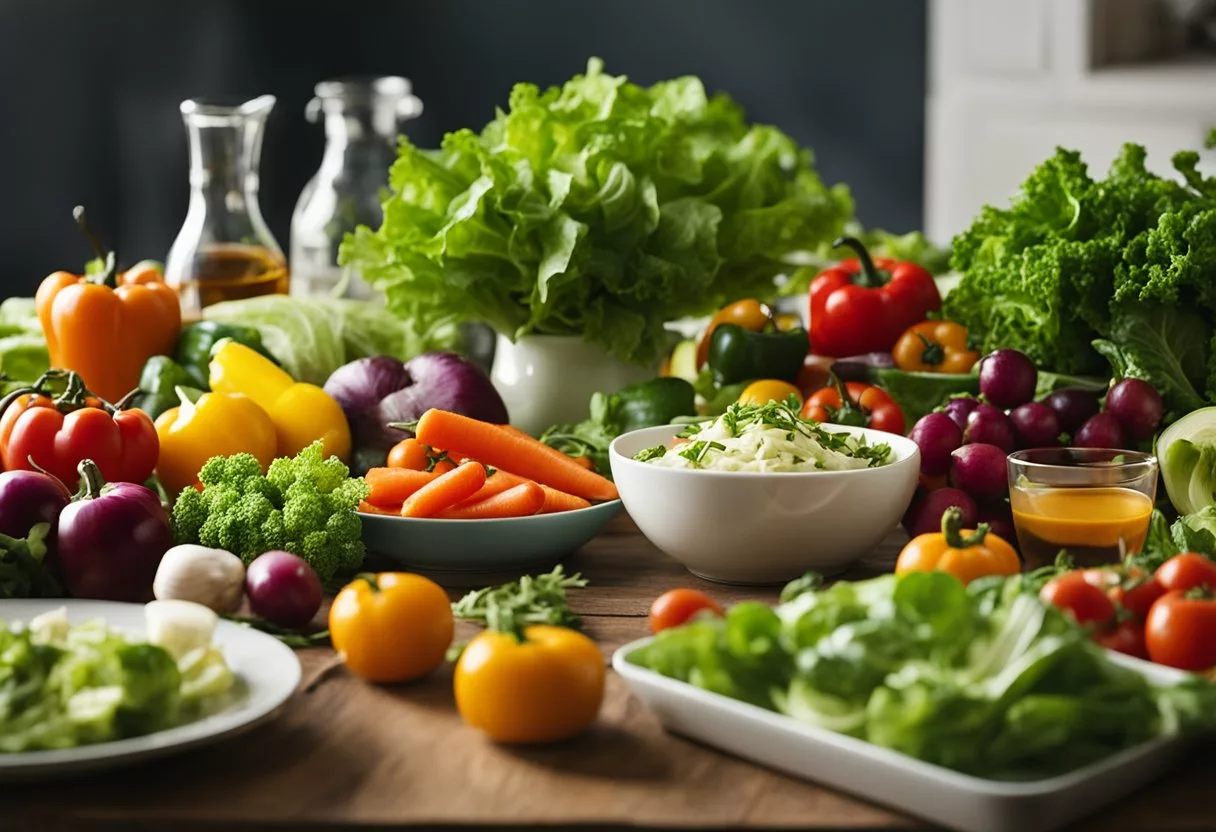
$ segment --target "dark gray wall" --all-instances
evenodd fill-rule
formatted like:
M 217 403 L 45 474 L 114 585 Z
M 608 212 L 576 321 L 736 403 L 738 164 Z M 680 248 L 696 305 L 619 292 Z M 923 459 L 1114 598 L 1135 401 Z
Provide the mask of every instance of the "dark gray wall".
M 420 0 L 296 0 L 114 0 L 5 0 L 0 6 L 0 153 L 5 174 L 0 195 L 0 294 L 30 294 L 45 274 L 60 267 L 78 268 L 89 253 L 72 225 L 71 207 L 81 201 L 127 263 L 146 257 L 163 258 L 184 216 L 187 193 L 185 136 L 176 105 L 194 95 L 274 93 L 279 99 L 263 149 L 262 208 L 285 249 L 290 215 L 300 189 L 318 166 L 323 139 L 320 128 L 304 121 L 302 111 L 316 81 L 335 75 L 373 73 L 407 75 L 426 104 L 426 115 L 407 130 L 423 146 L 435 145 L 446 130 L 485 124 L 519 79 L 549 86 L 583 70 L 590 55 L 604 57 L 607 69 L 645 84 L 684 73 L 698 74 L 711 90 L 726 90 L 745 106 L 754 121 L 774 123 L 814 150 L 824 180 L 850 184 L 863 222 L 903 232 L 921 225 L 926 12 L 923 0 Z

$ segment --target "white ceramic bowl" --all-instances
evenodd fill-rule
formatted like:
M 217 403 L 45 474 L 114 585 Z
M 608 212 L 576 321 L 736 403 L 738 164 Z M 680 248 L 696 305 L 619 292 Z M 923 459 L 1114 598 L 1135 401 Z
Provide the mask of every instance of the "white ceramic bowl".
M 869 552 L 896 527 L 911 502 L 917 484 L 920 456 L 916 443 L 904 437 L 868 429 L 824 425 L 826 429 L 864 436 L 868 442 L 890 444 L 893 460 L 882 467 L 852 470 L 793 473 L 728 472 L 660 467 L 631 459 L 642 449 L 671 442 L 682 427 L 671 425 L 637 430 L 616 438 L 610 446 L 611 470 L 625 508 L 647 539 L 700 577 L 719 582 L 745 584 L 772 584 L 792 580 L 810 569 L 826 575 L 839 574 Z

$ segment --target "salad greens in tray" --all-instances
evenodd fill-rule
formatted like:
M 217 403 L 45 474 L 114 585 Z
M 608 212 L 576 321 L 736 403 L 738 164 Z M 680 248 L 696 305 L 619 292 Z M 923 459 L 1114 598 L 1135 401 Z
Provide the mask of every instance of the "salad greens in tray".
M 663 632 L 625 657 L 630 663 L 719 694 L 785 714 L 800 722 L 842 733 L 960 772 L 997 780 L 1032 780 L 1063 774 L 1139 744 L 1174 734 L 1216 728 L 1216 687 L 1197 676 L 1174 685 L 1158 685 L 1127 665 L 1115 661 L 1057 609 L 1042 602 L 1025 576 L 983 579 L 966 587 L 947 573 L 923 572 L 820 587 L 814 574 L 787 585 L 776 608 L 752 600 L 736 604 L 723 617 L 704 616 Z

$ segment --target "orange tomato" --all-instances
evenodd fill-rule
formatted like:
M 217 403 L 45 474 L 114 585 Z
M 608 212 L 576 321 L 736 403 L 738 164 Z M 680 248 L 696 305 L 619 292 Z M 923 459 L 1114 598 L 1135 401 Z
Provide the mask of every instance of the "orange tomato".
M 764 379 L 753 382 L 744 389 L 737 400 L 739 404 L 751 404 L 762 405 L 772 402 L 784 402 L 792 395 L 797 399 L 799 409 L 804 399 L 799 389 L 793 385 L 784 381 L 773 379 Z
M 485 630 L 465 647 L 454 671 L 454 693 L 458 711 L 466 723 L 486 733 L 494 741 L 506 743 L 543 743 L 568 739 L 584 730 L 596 719 L 603 697 L 605 682 L 605 661 L 599 649 L 590 638 L 572 629 L 549 625 L 527 626 L 522 642 L 513 633 Z
M 411 681 L 430 674 L 442 664 L 453 637 L 454 621 L 447 593 L 437 584 L 424 577 L 407 573 L 381 573 L 375 575 L 361 576 L 342 589 L 335 598 L 329 614 L 329 629 L 333 646 L 352 673 L 373 682 L 389 683 Z
M 984 533 L 961 529 L 962 512 L 955 507 L 943 512 L 942 531 L 922 534 L 909 541 L 899 555 L 895 570 L 900 575 L 915 572 L 941 571 L 952 575 L 965 585 L 978 578 L 993 575 L 1016 575 L 1022 570 L 1018 554 L 1006 540 L 987 532 L 987 527 L 981 524 Z
M 725 306 L 714 315 L 706 329 L 702 334 L 697 344 L 696 357 L 696 365 L 699 370 L 707 363 L 710 340 L 716 327 L 723 323 L 734 323 L 749 331 L 758 332 L 774 322 L 773 313 L 768 306 L 755 299 L 744 299 Z

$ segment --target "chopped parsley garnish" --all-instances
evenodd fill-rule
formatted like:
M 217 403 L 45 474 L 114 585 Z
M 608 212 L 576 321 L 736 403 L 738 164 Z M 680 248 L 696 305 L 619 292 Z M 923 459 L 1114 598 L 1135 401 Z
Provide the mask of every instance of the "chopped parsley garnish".
M 634 457 L 635 460 L 642 462 L 647 462 L 661 457 L 665 455 L 668 449 L 662 445 L 657 446 L 645 449 L 637 453 Z

